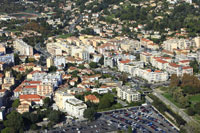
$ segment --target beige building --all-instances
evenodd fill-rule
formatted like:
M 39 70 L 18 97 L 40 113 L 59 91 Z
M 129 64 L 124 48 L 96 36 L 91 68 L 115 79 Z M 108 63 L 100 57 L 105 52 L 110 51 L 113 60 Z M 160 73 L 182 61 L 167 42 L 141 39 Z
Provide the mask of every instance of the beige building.
M 65 102 L 67 99 L 74 98 L 74 96 L 70 94 L 69 94 L 63 90 L 58 90 L 55 92 L 55 96 L 54 99 L 56 104 L 60 110 L 64 111 L 65 107 Z
M 142 52 L 140 55 L 140 60 L 144 62 L 146 64 L 148 64 L 150 61 L 152 54 L 151 54 L 147 52 Z
M 200 48 L 200 37 L 195 37 L 194 40 L 195 43 L 197 48 Z
M 53 93 L 53 84 L 47 83 L 42 83 L 39 85 L 37 85 L 37 94 L 41 96 L 45 96 L 50 95 Z
M 9 84 L 14 85 L 15 84 L 15 80 L 13 76 L 12 76 L 10 71 L 7 71 L 5 75 L 4 82 L 4 84 Z
M 66 112 L 70 115 L 77 118 L 83 118 L 83 114 L 85 109 L 87 109 L 87 105 L 83 103 L 83 101 L 76 99 L 75 96 L 72 95 L 67 93 L 67 92 L 63 90 L 59 90 L 57 91 L 56 91 L 54 99 L 56 104 L 61 111 Z
M 47 68 L 50 68 L 53 64 L 53 59 L 50 57 L 46 59 Z
M 17 39 L 17 40 L 14 41 L 14 46 L 15 50 L 17 50 L 18 51 L 20 55 L 27 55 L 28 56 L 33 55 L 33 47 L 32 47 L 26 43 L 22 40 Z
M 123 100 L 125 100 L 129 102 L 129 103 L 132 102 L 138 101 L 141 100 L 141 94 L 137 91 L 134 89 L 127 86 L 123 86 L 121 87 L 117 87 L 117 96 Z
M 29 104 L 22 104 L 18 106 L 17 111 L 18 112 L 21 114 L 23 114 L 25 112 L 29 112 L 30 111 L 30 107 Z

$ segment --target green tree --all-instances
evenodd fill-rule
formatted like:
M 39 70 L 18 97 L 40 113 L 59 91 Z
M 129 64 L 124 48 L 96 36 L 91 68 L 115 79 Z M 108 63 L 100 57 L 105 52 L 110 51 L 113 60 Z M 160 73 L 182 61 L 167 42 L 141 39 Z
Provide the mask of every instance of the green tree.
M 24 128 L 24 122 L 22 116 L 22 115 L 15 111 L 11 112 L 9 115 L 8 114 L 6 118 L 8 119 L 3 122 L 3 123 L 5 127 L 14 129 L 17 133 L 20 129 Z
M 43 99 L 43 102 L 45 107 L 49 107 L 51 103 L 51 99 L 49 97 L 45 97 L 47 98 Z
M 128 80 L 128 75 L 126 73 L 122 73 L 121 78 L 120 76 L 121 82 L 122 80 L 124 85 Z
M 176 74 L 172 74 L 170 84 L 171 87 L 177 87 L 178 86 L 180 81 L 177 75 Z
M 37 130 L 39 128 L 36 124 L 32 124 L 30 128 L 32 130 Z
M 113 93 L 117 94 L 117 90 L 118 89 L 114 88 L 112 90 Z
M 104 65 L 104 56 L 102 56 L 99 61 L 99 64 Z
M 77 67 L 80 69 L 85 69 L 86 67 L 82 64 L 81 64 Z
M 84 118 L 86 118 L 91 121 L 95 119 L 95 116 L 97 112 L 96 111 L 94 108 L 87 108 L 84 112 Z
M 113 95 L 109 93 L 105 94 L 100 100 L 100 102 L 98 108 L 101 109 L 109 108 L 110 107 L 114 104 L 115 100 L 114 95 Z
M 14 108 L 17 108 L 18 107 L 20 103 L 19 99 L 16 99 L 12 104 L 13 109 Z
M 52 122 L 57 123 L 61 121 L 61 119 L 62 113 L 59 111 L 57 111 L 53 110 L 53 112 L 52 110 L 48 116 L 48 119 Z
M 91 68 L 97 68 L 98 67 L 97 63 L 93 62 L 90 62 L 89 65 Z
M 195 104 L 194 107 L 196 112 L 200 115 L 200 102 L 199 102 Z
M 14 129 L 10 127 L 8 127 L 4 128 L 1 132 L 2 133 L 14 133 L 16 131 Z
M 199 71 L 199 65 L 196 59 L 195 60 L 190 62 L 190 65 L 193 69 L 194 73 L 198 73 Z
M 57 67 L 56 66 L 52 66 L 49 68 L 49 72 L 56 72 L 57 71 Z
M 191 107 L 190 106 L 187 110 L 188 115 L 192 116 L 195 115 L 195 112 L 193 108 Z
M 14 54 L 14 59 L 15 65 L 19 65 L 21 62 L 21 61 L 18 54 Z

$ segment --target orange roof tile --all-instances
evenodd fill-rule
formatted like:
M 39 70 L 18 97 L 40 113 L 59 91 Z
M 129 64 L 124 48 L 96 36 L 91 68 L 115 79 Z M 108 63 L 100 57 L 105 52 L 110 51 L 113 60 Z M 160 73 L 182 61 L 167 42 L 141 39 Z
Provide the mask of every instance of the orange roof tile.
M 42 97 L 36 94 L 29 94 L 25 95 L 21 95 L 20 94 L 19 99 L 29 100 L 34 101 L 36 100 L 37 101 L 41 99 L 42 99 Z
M 147 69 L 146 71 L 151 72 L 151 69 Z
M 6 92 L 8 90 L 6 89 L 0 89 L 0 92 Z
M 35 85 L 28 85 L 23 88 L 37 88 L 37 86 Z
M 159 59 L 156 60 L 156 61 L 161 63 L 164 64 L 169 62 Z
M 40 84 L 42 82 L 40 81 L 30 81 L 27 83 L 32 84 Z
M 190 62 L 190 60 L 183 60 L 181 61 L 178 62 L 185 63 Z
M 130 63 L 130 60 L 128 59 L 126 60 L 120 61 L 120 63 L 127 64 L 125 63 Z
M 87 99 L 90 100 L 97 100 L 98 98 L 94 95 L 88 95 L 84 97 Z
M 156 70 L 153 72 L 158 72 L 156 73 L 162 72 L 160 70 Z
M 0 74 L 0 78 L 2 78 L 4 76 L 1 72 Z
M 179 67 L 181 66 L 175 63 L 169 63 L 170 66 L 175 67 Z
M 192 67 L 188 66 L 184 67 L 181 68 L 183 69 L 194 69 Z

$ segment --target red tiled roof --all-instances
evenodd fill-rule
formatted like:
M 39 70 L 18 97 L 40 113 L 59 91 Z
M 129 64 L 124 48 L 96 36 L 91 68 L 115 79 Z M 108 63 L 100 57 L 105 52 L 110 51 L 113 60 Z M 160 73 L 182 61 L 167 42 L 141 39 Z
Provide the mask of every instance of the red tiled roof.
M 175 67 L 179 67 L 181 66 L 175 63 L 169 63 L 170 66 Z
M 147 69 L 146 71 L 151 72 L 151 69 Z
M 32 84 L 40 84 L 42 82 L 40 81 L 30 81 L 27 83 Z
M 2 78 L 4 76 L 1 72 L 0 74 L 0 78 Z
M 8 90 L 6 89 L 0 89 L 0 94 L 2 92 L 6 92 Z
M 97 100 L 98 98 L 94 95 L 88 95 L 84 97 L 87 99 L 90 100 Z
M 153 72 L 158 72 L 156 73 L 162 72 L 160 70 L 156 70 Z
M 37 86 L 35 85 L 28 85 L 23 88 L 37 88 Z
M 20 86 L 18 86 L 14 91 L 14 92 L 18 92 L 22 91 L 22 87 Z
M 142 52 L 142 54 L 148 56 L 150 56 L 153 55 L 147 52 Z
M 181 68 L 183 69 L 192 69 L 192 67 L 188 66 L 184 67 Z
M 162 59 L 173 59 L 170 57 L 162 57 Z
M 181 61 L 178 62 L 185 63 L 190 62 L 190 60 L 183 60 Z
M 42 99 L 42 97 L 38 95 L 34 94 L 30 94 L 26 95 L 21 95 L 20 94 L 19 99 L 29 100 L 34 101 L 40 101 L 38 100 Z
M 167 63 L 169 62 L 159 59 L 158 59 L 155 61 L 162 63 L 162 64 Z
M 42 71 L 36 70 L 31 72 L 28 74 L 33 74 L 38 72 L 38 73 Z
M 128 59 L 126 60 L 120 61 L 120 63 L 127 64 L 125 63 L 130 63 L 130 60 Z
M 162 52 L 173 55 L 173 52 L 165 50 L 162 50 Z

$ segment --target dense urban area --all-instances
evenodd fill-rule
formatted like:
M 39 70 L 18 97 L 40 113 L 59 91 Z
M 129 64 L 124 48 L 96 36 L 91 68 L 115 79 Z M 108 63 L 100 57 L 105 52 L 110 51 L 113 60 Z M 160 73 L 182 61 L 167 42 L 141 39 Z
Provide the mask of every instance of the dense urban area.
M 0 0 L 0 129 L 1 133 L 95 133 L 103 133 L 107 132 L 118 133 L 200 133 L 200 8 L 200 0 Z

